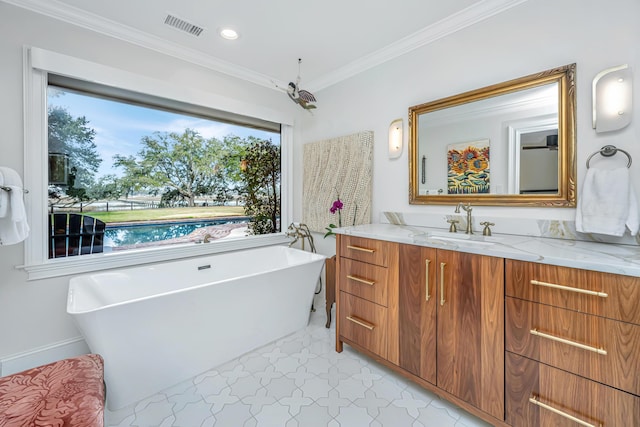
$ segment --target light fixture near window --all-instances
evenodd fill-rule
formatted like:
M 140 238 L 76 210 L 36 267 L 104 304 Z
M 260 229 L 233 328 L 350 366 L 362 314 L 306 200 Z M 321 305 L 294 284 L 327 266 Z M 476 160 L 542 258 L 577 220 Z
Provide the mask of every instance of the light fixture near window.
M 403 138 L 403 120 L 400 118 L 393 121 L 389 126 L 388 145 L 389 158 L 392 159 L 398 158 L 402 154 Z
M 597 133 L 613 131 L 621 129 L 630 124 L 632 112 L 632 74 L 630 69 L 627 64 L 606 69 L 597 74 L 593 81 L 592 95 L 593 117 L 593 127 Z

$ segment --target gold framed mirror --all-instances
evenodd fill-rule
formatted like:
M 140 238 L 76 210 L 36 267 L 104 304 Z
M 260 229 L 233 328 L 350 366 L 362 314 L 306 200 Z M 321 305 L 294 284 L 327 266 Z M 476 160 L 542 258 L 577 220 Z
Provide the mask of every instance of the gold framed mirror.
M 571 64 L 490 86 L 415 106 L 409 107 L 409 186 L 410 204 L 450 204 L 469 202 L 476 205 L 574 207 L 576 203 L 576 121 L 575 78 L 576 64 Z

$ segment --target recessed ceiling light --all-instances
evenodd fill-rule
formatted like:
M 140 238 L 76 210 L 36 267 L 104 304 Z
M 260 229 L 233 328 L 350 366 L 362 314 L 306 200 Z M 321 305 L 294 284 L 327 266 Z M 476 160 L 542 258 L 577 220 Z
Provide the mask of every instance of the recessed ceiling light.
M 222 28 L 219 33 L 222 38 L 229 40 L 234 40 L 238 38 L 239 37 L 238 33 L 234 30 L 230 28 Z

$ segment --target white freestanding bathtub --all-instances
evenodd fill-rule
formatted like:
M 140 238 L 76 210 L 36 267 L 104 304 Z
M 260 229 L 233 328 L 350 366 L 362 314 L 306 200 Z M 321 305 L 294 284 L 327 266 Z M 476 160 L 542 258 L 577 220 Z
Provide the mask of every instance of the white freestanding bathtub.
M 274 246 L 138 267 L 127 268 L 77 276 L 70 280 L 66 312 L 72 315 L 92 352 L 102 355 L 105 361 L 105 380 L 107 387 L 107 407 L 112 410 L 126 406 L 302 328 L 307 325 L 315 287 L 324 262 L 325 256 L 281 246 Z

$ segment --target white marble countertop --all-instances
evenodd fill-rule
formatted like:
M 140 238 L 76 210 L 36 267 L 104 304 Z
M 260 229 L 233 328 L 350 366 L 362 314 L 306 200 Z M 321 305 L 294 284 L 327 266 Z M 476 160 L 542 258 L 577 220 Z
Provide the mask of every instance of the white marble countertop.
M 640 246 L 602 243 L 502 234 L 485 237 L 480 234 L 467 235 L 463 232 L 449 233 L 446 229 L 380 223 L 334 229 L 334 233 L 430 247 L 533 262 L 640 277 Z

